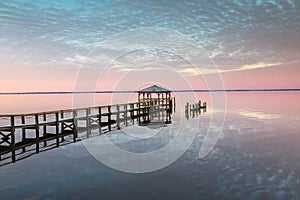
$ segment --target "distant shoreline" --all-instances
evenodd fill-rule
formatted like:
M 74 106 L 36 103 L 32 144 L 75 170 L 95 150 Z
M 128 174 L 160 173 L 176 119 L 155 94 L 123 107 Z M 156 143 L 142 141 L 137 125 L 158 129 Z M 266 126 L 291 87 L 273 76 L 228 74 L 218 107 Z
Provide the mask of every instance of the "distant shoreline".
M 0 92 L 0 95 L 38 95 L 65 94 L 101 94 L 120 93 L 136 93 L 139 91 L 132 91 L 128 90 L 120 91 L 113 91 L 109 90 L 107 91 L 56 91 L 48 92 L 44 91 L 38 92 Z M 283 92 L 296 91 L 300 91 L 300 88 L 289 88 L 287 89 L 230 89 L 220 90 L 203 90 L 199 89 L 189 90 L 172 90 L 170 91 L 180 93 L 191 92 L 206 92 L 204 93 L 213 92 Z

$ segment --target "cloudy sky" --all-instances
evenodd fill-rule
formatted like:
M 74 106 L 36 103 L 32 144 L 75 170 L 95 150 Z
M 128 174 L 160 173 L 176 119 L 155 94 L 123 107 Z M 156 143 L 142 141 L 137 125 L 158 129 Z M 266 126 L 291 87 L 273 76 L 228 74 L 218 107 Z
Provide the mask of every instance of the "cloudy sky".
M 0 91 L 48 91 L 72 90 L 76 77 L 82 68 L 103 70 L 104 64 L 114 62 L 113 69 L 102 82 L 102 89 L 109 88 L 108 81 L 116 81 L 116 77 L 124 76 L 124 72 L 140 70 L 145 74 L 158 72 L 167 69 L 175 71 L 190 80 L 194 88 L 201 89 L 202 85 L 197 83 L 197 76 L 210 76 L 215 73 L 221 73 L 226 88 L 300 88 L 299 76 L 300 72 L 299 64 L 300 42 L 300 0 L 213 0 L 175 1 L 167 0 L 163 1 L 135 0 L 128 1 L 116 0 L 103 1 L 93 0 L 71 0 L 59 1 L 37 0 L 1 0 L 0 5 Z M 120 73 L 118 76 L 112 73 Z

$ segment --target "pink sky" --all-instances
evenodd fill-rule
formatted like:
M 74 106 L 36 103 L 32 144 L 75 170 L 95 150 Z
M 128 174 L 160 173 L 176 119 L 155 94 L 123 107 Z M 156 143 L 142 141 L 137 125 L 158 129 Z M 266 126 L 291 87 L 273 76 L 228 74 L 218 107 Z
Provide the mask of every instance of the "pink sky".
M 256 69 L 249 69 L 237 71 L 228 72 L 220 73 L 223 80 L 225 89 L 257 89 L 280 88 L 300 88 L 300 80 L 299 76 L 300 72 L 300 67 L 298 63 L 294 64 L 290 64 L 282 65 L 267 67 Z M 190 76 L 189 79 L 192 84 L 194 88 L 201 89 L 202 87 L 198 87 L 198 80 L 197 76 Z M 205 75 L 209 77 L 211 75 Z
M 0 68 L 1 80 L 1 92 L 15 92 L 38 91 L 73 91 L 76 78 L 79 68 L 55 68 L 27 67 L 26 68 L 18 67 Z M 221 73 L 225 89 L 252 89 L 275 88 L 300 88 L 300 78 L 299 80 L 300 68 L 297 62 L 296 64 L 291 64 L 274 66 L 255 69 L 249 69 Z M 164 79 L 168 79 L 168 75 L 170 77 L 169 88 L 174 89 L 191 89 L 187 87 L 183 88 L 180 79 L 186 79 L 191 84 L 193 89 L 207 89 L 202 79 L 209 78 L 211 74 L 200 76 L 181 76 L 175 73 L 170 74 L 166 72 L 153 71 L 149 79 L 146 81 L 144 75 L 148 72 L 132 73 L 121 78 L 120 75 L 124 75 L 124 73 L 112 72 L 104 75 L 100 83 L 99 90 L 112 90 L 116 89 L 121 90 L 134 90 L 143 86 L 142 81 L 157 83 L 164 83 Z M 121 81 L 122 86 L 118 85 L 118 81 Z M 138 79 L 141 77 L 141 81 L 131 79 Z

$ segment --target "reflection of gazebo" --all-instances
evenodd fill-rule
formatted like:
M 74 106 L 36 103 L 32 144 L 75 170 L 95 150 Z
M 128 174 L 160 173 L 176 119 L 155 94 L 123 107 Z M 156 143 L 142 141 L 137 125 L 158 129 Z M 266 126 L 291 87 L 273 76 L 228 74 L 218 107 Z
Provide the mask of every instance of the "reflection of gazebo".
M 153 120 L 159 121 L 163 120 L 163 122 L 167 123 L 171 123 L 172 103 L 171 91 L 167 89 L 154 85 L 152 86 L 148 87 L 138 91 L 138 100 L 140 108 L 141 115 L 143 115 L 144 122 L 155 121 Z

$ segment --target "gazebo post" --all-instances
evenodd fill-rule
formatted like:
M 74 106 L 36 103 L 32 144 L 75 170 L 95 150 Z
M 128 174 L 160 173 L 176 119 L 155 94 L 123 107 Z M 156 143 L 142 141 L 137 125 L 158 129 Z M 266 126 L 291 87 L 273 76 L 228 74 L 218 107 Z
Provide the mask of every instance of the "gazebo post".
M 156 104 L 157 109 L 156 110 L 158 115 L 159 121 L 160 119 L 160 93 L 157 93 L 158 98 L 157 101 L 157 106 Z
M 141 96 L 140 98 L 141 93 L 138 93 L 138 110 L 137 108 L 138 121 L 140 124 L 140 116 L 141 102 Z M 134 114 L 134 111 L 133 112 Z M 134 122 L 134 119 L 133 120 Z

